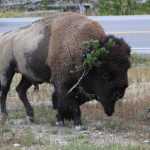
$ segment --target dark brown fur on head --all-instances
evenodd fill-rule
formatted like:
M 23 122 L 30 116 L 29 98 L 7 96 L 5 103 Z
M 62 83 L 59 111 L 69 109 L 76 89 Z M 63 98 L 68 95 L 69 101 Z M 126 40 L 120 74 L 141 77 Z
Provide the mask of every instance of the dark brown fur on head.
M 129 56 L 130 58 L 130 48 L 126 42 L 122 39 L 117 38 L 111 35 L 112 36 L 107 36 L 104 41 L 100 42 L 102 47 L 105 47 L 109 52 L 105 57 L 99 64 L 92 68 L 88 75 L 84 80 L 82 84 L 87 91 L 92 92 L 97 95 L 97 100 L 101 102 L 107 115 L 112 115 L 114 111 L 115 103 L 116 101 L 124 96 L 125 90 L 126 89 L 128 85 L 128 81 L 127 72 L 130 65 Z M 107 48 L 108 46 L 108 42 L 111 38 L 115 44 L 109 49 Z M 88 84 L 86 84 L 87 82 L 88 80 Z
M 109 51 L 108 55 L 98 64 L 92 67 L 86 76 L 81 80 L 80 84 L 86 92 L 90 94 L 94 94 L 97 96 L 97 100 L 101 102 L 107 115 L 112 115 L 114 111 L 115 102 L 124 95 L 126 87 L 128 86 L 127 72 L 130 65 L 129 59 L 130 55 L 130 48 L 127 43 L 123 40 L 112 36 L 107 36 L 104 31 L 101 25 L 98 23 L 89 19 L 85 16 L 80 15 L 75 13 L 66 13 L 58 17 L 54 20 L 51 25 L 51 31 L 50 44 L 48 52 L 47 62 L 49 67 L 51 71 L 51 81 L 54 85 L 55 89 L 54 100 L 58 102 L 56 106 L 58 110 L 60 116 L 58 117 L 60 121 L 64 116 L 63 112 L 69 112 L 64 110 L 64 104 L 67 111 L 67 107 L 72 108 L 70 109 L 73 113 L 73 118 L 79 122 L 80 116 L 80 112 L 79 105 L 89 100 L 84 95 L 80 97 L 85 97 L 85 100 L 80 100 L 80 98 L 75 99 L 76 93 L 74 90 L 72 93 L 66 96 L 66 94 L 72 86 L 76 83 L 83 73 L 82 69 L 78 71 L 75 70 L 73 74 L 69 73 L 74 69 L 73 65 L 78 67 L 83 65 L 83 61 L 82 57 L 84 53 L 85 49 L 81 47 L 83 42 L 91 40 L 99 40 L 102 46 L 106 47 Z M 108 48 L 108 42 L 111 38 L 115 43 L 112 47 Z
M 103 45 L 102 46 L 106 47 L 107 49 L 107 44 L 111 38 L 112 41 L 113 39 L 114 45 L 113 44 L 112 49 L 109 50 L 111 55 L 110 57 L 119 57 L 119 55 L 122 59 L 122 56 L 126 56 L 129 57 L 130 55 L 130 53 L 131 51 L 129 46 L 123 39 L 115 37 L 116 36 L 111 35 L 107 36 L 102 42 L 99 43 Z
M 107 45 L 110 38 L 114 41 L 115 41 L 115 45 L 110 49 L 108 54 L 103 60 L 99 66 L 98 65 L 92 68 L 87 76 L 84 77 L 80 84 L 85 90 L 88 94 L 95 94 L 98 101 L 101 102 L 104 108 L 105 113 L 110 116 L 113 114 L 116 101 L 123 97 L 125 93 L 125 89 L 127 88 L 128 84 L 127 71 L 130 66 L 130 60 L 129 62 L 130 52 L 130 48 L 124 40 L 122 39 L 117 38 L 113 36 L 108 36 L 105 40 L 101 42 L 101 46 L 103 47 L 107 47 Z M 69 110 L 70 106 L 75 106 L 73 102 L 76 101 L 78 105 L 78 107 L 84 103 L 90 100 L 85 93 L 79 92 L 77 87 L 70 95 L 76 95 L 76 96 L 75 101 L 66 100 L 60 102 L 66 105 L 62 108 L 64 109 L 62 112 L 64 118 L 69 119 L 73 119 L 73 113 L 74 109 L 70 108 Z

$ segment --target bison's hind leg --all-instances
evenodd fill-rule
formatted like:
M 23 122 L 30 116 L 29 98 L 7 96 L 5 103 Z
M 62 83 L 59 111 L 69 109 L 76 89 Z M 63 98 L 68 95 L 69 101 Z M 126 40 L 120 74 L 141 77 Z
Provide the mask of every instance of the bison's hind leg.
M 0 120 L 2 124 L 4 124 L 7 118 L 7 114 L 6 103 L 7 94 L 10 88 L 10 85 L 15 72 L 14 69 L 14 65 L 10 65 L 5 71 L 4 73 L 0 75 L 0 98 L 1 114 L 1 118 Z
M 26 93 L 29 88 L 31 87 L 32 83 L 24 76 L 22 76 L 22 78 L 17 87 L 16 86 L 16 90 L 17 92 L 19 97 L 23 103 L 26 110 L 27 116 L 28 116 L 30 121 L 33 122 L 34 120 L 34 114 L 33 109 L 31 105 L 28 100 Z
M 54 90 L 54 93 L 52 95 L 52 101 L 53 109 L 57 109 L 59 107 L 57 106 L 58 104 L 57 94 Z
M 57 98 L 57 94 L 54 90 L 54 93 L 52 95 L 52 101 L 53 109 L 57 110 L 58 111 L 56 115 L 57 120 L 56 123 L 57 126 L 64 126 L 64 118 L 62 114 L 59 109 L 58 105 L 59 103 Z
M 61 112 L 60 111 L 59 109 L 58 112 L 56 115 L 57 121 L 56 120 L 56 125 L 61 127 L 65 125 L 64 120 L 64 118 Z

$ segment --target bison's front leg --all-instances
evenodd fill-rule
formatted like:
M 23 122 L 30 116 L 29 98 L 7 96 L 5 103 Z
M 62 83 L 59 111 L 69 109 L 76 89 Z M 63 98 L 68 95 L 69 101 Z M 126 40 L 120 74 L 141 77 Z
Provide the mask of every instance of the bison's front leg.
M 73 112 L 73 119 L 75 127 L 78 128 L 80 127 L 82 123 L 81 122 L 81 111 L 79 106 L 77 102 L 75 102 L 74 107 L 72 110 Z
M 61 125 L 64 124 L 64 120 L 72 120 L 74 121 L 74 125 L 77 126 L 81 125 L 81 113 L 79 105 L 77 99 L 75 97 L 76 94 L 74 90 L 72 93 L 71 93 L 67 95 L 68 87 L 65 86 L 67 85 L 63 85 L 59 83 L 60 84 L 55 84 L 54 87 L 55 87 L 55 91 L 53 95 L 53 100 L 54 108 L 57 109 L 58 114 L 57 115 L 57 122 L 58 120 L 57 124 Z
M 7 95 L 10 87 L 10 85 L 12 81 L 12 79 L 14 75 L 14 69 L 13 67 L 15 66 L 11 65 L 5 70 L 5 71 L 4 73 L 0 75 L 0 100 L 1 114 L 0 123 L 4 124 L 7 118 L 6 102 Z
M 54 109 L 58 111 L 57 112 L 56 116 L 57 120 L 56 125 L 59 126 L 64 126 L 64 120 L 61 109 L 62 108 L 61 101 L 57 101 L 60 100 L 60 96 L 58 95 L 60 95 L 58 91 L 57 93 L 57 89 L 55 87 L 55 91 L 52 96 L 52 104 Z
M 58 99 L 57 104 L 58 102 L 57 107 L 57 112 L 58 110 L 57 119 L 58 121 L 61 125 L 64 124 L 64 120 L 71 120 L 69 121 L 73 120 L 75 127 L 78 126 L 82 125 L 81 124 L 81 113 L 80 108 L 77 101 L 75 101 L 77 100 L 72 97 L 74 96 L 68 96 L 64 97 L 64 99 Z

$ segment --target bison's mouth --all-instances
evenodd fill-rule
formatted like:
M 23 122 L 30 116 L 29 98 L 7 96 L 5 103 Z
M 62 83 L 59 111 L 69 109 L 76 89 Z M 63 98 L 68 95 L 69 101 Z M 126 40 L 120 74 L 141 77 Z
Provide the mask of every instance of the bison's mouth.
M 99 96 L 95 95 L 96 100 L 100 101 L 101 99 Z
M 114 112 L 114 108 L 109 107 L 105 108 L 104 106 L 104 110 L 105 112 L 108 116 L 112 116 Z
M 119 88 L 119 86 L 115 88 L 112 89 L 111 94 L 113 95 L 109 96 L 115 101 L 119 100 L 120 99 L 124 96 L 125 90 L 127 86 L 126 85 L 124 86 L 120 86 Z
M 104 109 L 104 111 L 108 116 L 112 116 L 114 112 L 115 102 L 117 98 L 115 97 L 112 99 L 113 98 L 109 99 L 110 100 L 109 103 L 107 99 L 106 101 L 104 100 L 103 102 L 102 99 L 98 96 L 96 96 L 96 99 L 100 102 L 101 102 L 102 105 Z

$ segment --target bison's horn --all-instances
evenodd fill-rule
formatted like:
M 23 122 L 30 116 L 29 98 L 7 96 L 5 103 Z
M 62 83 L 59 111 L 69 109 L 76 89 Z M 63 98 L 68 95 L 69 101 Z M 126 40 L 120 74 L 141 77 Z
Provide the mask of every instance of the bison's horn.
M 95 67 L 99 67 L 103 64 L 102 63 L 101 61 L 97 61 L 95 64 Z

